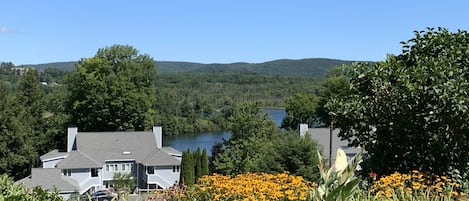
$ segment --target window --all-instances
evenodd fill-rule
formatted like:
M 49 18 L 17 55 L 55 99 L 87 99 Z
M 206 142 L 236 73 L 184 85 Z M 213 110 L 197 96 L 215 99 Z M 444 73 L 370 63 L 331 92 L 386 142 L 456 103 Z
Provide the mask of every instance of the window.
M 71 169 L 64 169 L 63 171 L 63 175 L 66 176 L 71 176 Z
M 91 168 L 91 177 L 98 177 L 98 169 L 96 168 Z
M 118 165 L 116 164 L 107 164 L 106 167 L 106 171 L 110 172 L 114 172 L 118 171 Z
M 180 170 L 180 166 L 173 166 L 173 172 L 179 172 Z
M 154 166 L 148 166 L 147 169 L 147 173 L 150 174 L 154 174 Z

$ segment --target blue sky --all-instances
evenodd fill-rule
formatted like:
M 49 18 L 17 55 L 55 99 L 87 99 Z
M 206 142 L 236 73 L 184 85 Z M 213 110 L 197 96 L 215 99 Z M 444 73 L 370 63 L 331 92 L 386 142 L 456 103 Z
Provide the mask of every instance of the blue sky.
M 407 1 L 400 0 L 390 1 L 320 1 L 240 0 L 234 1 L 212 0 L 185 1 L 179 0 L 158 1 L 122 0 L 96 0 L 66 1 L 60 0 L 38 1 L 15 0 L 2 2 L 0 12 L 0 61 L 10 61 L 17 65 L 79 60 L 79 59 L 93 56 L 99 48 L 119 44 L 131 45 L 140 51 L 151 56 L 157 61 L 185 61 L 207 63 L 251 62 L 256 63 L 278 59 L 325 58 L 377 61 L 384 60 L 387 54 L 398 54 L 402 51 L 399 42 L 413 38 L 413 30 L 422 30 L 428 27 L 444 27 L 452 31 L 469 30 L 469 2 L 461 0 L 457 1 Z

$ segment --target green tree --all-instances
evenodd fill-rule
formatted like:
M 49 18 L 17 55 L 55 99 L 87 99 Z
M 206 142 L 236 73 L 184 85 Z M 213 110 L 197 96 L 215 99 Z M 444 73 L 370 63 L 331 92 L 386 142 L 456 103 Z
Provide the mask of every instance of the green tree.
M 192 155 L 189 150 L 182 152 L 181 170 L 182 168 L 181 175 L 181 184 L 192 185 L 195 183 L 194 163 Z
M 316 112 L 318 105 L 319 99 L 316 95 L 312 94 L 295 94 L 294 96 L 286 99 L 286 105 L 285 110 L 287 115 L 282 121 L 281 127 L 284 128 L 296 130 L 301 123 L 307 123 L 311 127 L 318 124 L 318 120 Z
M 317 146 L 316 142 L 312 140 L 310 136 L 301 137 L 295 132 L 290 131 L 283 134 L 276 143 L 276 150 L 280 155 L 279 160 L 281 164 L 283 170 L 295 175 L 299 175 L 310 181 L 316 181 L 319 177 L 319 170 L 318 166 L 319 162 L 317 155 Z
M 196 148 L 198 149 L 192 154 L 194 162 L 194 166 L 195 178 L 197 179 L 201 177 L 202 176 L 202 172 L 201 153 L 200 148 Z
M 224 150 L 216 156 L 214 163 L 216 171 L 225 174 L 234 175 L 247 172 L 277 172 L 281 170 L 280 163 L 277 162 L 278 154 L 274 147 L 273 140 L 278 138 L 279 132 L 274 123 L 268 116 L 259 109 L 259 103 L 240 103 L 242 104 L 235 105 L 229 118 L 230 124 L 230 129 L 232 133 L 232 137 L 224 143 Z
M 0 156 L 0 172 L 5 173 L 17 179 L 23 178 L 29 174 L 30 169 L 33 164 L 39 157 L 32 140 L 27 134 L 27 130 L 20 117 L 22 114 L 22 109 L 11 90 L 3 81 L 0 81 Z
M 206 148 L 204 148 L 202 152 L 201 159 L 201 176 L 208 175 L 209 173 L 209 164 L 207 152 Z
M 50 149 L 53 148 L 61 149 L 65 148 L 66 138 L 66 132 L 67 128 L 70 124 L 70 114 L 67 113 L 65 109 L 65 102 L 67 98 L 67 92 L 65 86 L 51 86 L 53 87 L 45 86 L 50 88 L 44 97 L 43 101 L 45 109 L 44 118 L 45 128 L 47 128 L 45 132 L 46 138 L 49 139 L 47 147 Z
M 48 147 L 50 141 L 45 135 L 47 128 L 45 127 L 44 114 L 44 92 L 41 90 L 37 72 L 33 69 L 28 69 L 24 75 L 19 79 L 18 85 L 16 93 L 16 98 L 20 107 L 18 110 L 21 112 L 19 117 L 24 125 L 25 132 L 27 133 L 27 139 L 30 143 L 29 142 L 29 146 L 33 146 L 35 151 L 39 154 L 43 154 L 47 152 L 52 147 Z M 38 165 L 38 159 L 36 158 L 33 166 Z
M 321 89 L 319 93 L 319 101 L 315 112 L 319 120 L 323 126 L 329 126 L 331 121 L 331 114 L 329 114 L 330 111 L 325 107 L 328 101 L 332 99 L 336 99 L 337 97 L 346 96 L 351 91 L 349 90 L 350 84 L 349 80 L 344 74 L 342 70 L 347 66 L 340 66 L 342 67 L 337 67 L 331 70 L 321 84 Z
M 123 191 L 129 193 L 136 187 L 136 181 L 132 174 L 130 173 L 122 173 L 118 172 L 113 175 L 113 186 L 116 190 L 121 191 Z
M 269 116 L 265 113 L 261 112 L 260 105 L 259 101 L 254 103 L 241 103 L 234 106 L 232 110 L 231 114 L 228 118 L 230 125 L 229 131 L 231 131 L 232 135 L 230 140 L 235 141 L 239 139 L 246 139 L 250 137 L 253 137 L 261 139 L 271 139 L 278 131 L 275 124 Z
M 437 174 L 445 174 L 452 169 L 467 170 L 469 139 L 469 100 L 467 96 L 469 92 L 469 34 L 465 31 L 458 31 L 453 33 L 441 28 L 437 30 L 430 28 L 425 31 L 415 32 L 415 37 L 403 43 L 403 49 L 402 54 L 395 56 L 389 56 L 386 61 L 373 64 L 358 63 L 351 66 L 347 69 L 347 75 L 350 79 L 350 94 L 330 100 L 326 107 L 337 114 L 335 121 L 336 125 L 341 128 L 340 136 L 352 140 L 352 144 L 364 147 L 369 156 L 363 165 L 365 172 L 372 170 L 380 174 L 387 174 L 397 170 L 405 172 L 413 170 L 427 171 Z
M 83 131 L 143 130 L 150 128 L 154 123 L 155 113 L 153 106 L 156 99 L 154 82 L 156 77 L 155 62 L 149 55 L 142 55 L 134 48 L 130 46 L 120 45 L 113 46 L 99 49 L 96 55 L 92 58 L 82 59 L 76 67 L 76 71 L 72 72 L 66 79 L 66 84 L 70 94 L 68 101 L 67 108 L 71 115 L 72 124 L 76 125 Z

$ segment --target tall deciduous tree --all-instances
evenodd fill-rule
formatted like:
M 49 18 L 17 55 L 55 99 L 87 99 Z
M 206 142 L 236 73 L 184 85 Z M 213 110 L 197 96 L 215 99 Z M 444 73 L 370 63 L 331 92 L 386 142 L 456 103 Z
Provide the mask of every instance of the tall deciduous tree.
M 225 174 L 236 175 L 234 174 L 249 172 L 257 172 L 261 171 L 266 172 L 271 172 L 280 171 L 281 169 L 280 165 L 276 161 L 278 155 L 272 143 L 274 139 L 278 138 L 278 130 L 273 122 L 266 114 L 261 112 L 258 103 L 240 103 L 242 104 L 235 105 L 229 118 L 231 126 L 232 138 L 224 143 L 224 149 L 221 153 L 217 155 L 214 162 L 216 171 Z
M 465 31 L 450 32 L 444 28 L 430 29 L 425 31 L 415 32 L 415 37 L 403 43 L 403 53 L 397 56 L 389 56 L 386 61 L 374 64 L 356 64 L 349 67 L 347 72 L 351 83 L 350 94 L 329 101 L 328 108 L 337 114 L 335 124 L 341 128 L 340 136 L 351 139 L 353 144 L 363 146 L 368 152 L 369 156 L 364 165 L 365 170 L 372 170 L 378 173 L 387 174 L 396 171 L 408 171 L 413 170 L 428 171 L 438 174 L 444 174 L 454 168 L 461 170 L 467 170 L 469 139 L 469 34 Z
M 280 133 L 278 128 L 273 127 L 268 118 L 258 108 L 258 104 L 248 103 L 236 105 L 230 118 L 232 129 L 237 128 L 242 129 L 242 133 L 237 130 L 232 130 L 233 134 L 238 136 L 225 142 L 221 153 L 217 154 L 214 162 L 215 172 L 232 175 L 249 172 L 258 172 L 277 173 L 287 171 L 296 175 L 302 176 L 312 181 L 318 177 L 319 170 L 316 149 L 316 143 L 309 138 L 303 138 L 295 133 Z
M 285 104 L 286 104 L 285 110 L 287 115 L 282 121 L 281 128 L 293 129 L 293 130 L 297 129 L 300 124 L 305 123 L 311 127 L 318 123 L 318 120 L 316 112 L 318 105 L 319 99 L 316 95 L 312 94 L 295 94 L 294 96 L 287 99 Z
M 155 62 L 149 55 L 141 55 L 134 47 L 123 45 L 115 45 L 113 46 L 99 49 L 96 55 L 92 58 L 82 59 L 76 67 L 76 71 L 72 73 L 67 77 L 66 82 L 70 95 L 68 102 L 68 109 L 72 116 L 71 122 L 84 131 L 121 130 L 143 130 L 152 126 L 153 124 L 155 112 L 153 109 L 153 105 L 156 99 L 154 82 L 156 77 Z

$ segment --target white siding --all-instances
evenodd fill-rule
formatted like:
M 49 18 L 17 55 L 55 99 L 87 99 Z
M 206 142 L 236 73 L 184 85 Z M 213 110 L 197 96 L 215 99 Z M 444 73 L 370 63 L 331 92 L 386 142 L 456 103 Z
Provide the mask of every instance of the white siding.
M 59 162 L 64 158 L 57 158 L 57 159 L 45 161 L 43 161 L 42 166 L 42 168 L 55 168 L 58 162 Z
M 85 182 L 91 178 L 91 170 L 89 169 L 72 169 L 71 171 L 71 175 L 70 177 L 74 179 L 79 184 Z
M 148 179 L 147 182 L 149 184 L 156 184 L 164 188 L 168 188 L 176 182 L 179 182 L 180 172 L 181 171 L 180 166 L 169 166 L 156 166 L 155 169 L 154 174 L 147 174 Z
M 128 161 L 125 161 L 121 162 L 109 162 L 105 164 L 104 165 L 102 171 L 102 177 L 104 181 L 112 180 L 115 173 L 126 173 L 124 174 L 132 173 L 135 168 L 135 163 L 133 162 Z

